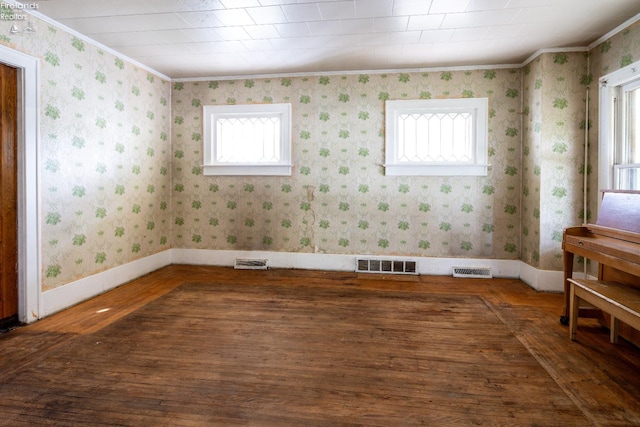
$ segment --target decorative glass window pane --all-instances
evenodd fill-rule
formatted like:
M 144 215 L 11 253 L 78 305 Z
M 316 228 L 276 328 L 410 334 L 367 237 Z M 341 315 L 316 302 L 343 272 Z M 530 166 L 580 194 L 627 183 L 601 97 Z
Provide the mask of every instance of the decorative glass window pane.
M 280 117 L 232 117 L 230 118 L 221 118 L 216 121 L 216 162 L 229 163 L 260 163 L 277 162 L 281 161 L 280 144 Z
M 261 105 L 204 106 L 204 175 L 291 175 L 291 149 L 290 126 L 291 104 L 259 104 Z
M 386 145 L 385 166 L 387 175 L 478 175 L 482 176 L 487 174 L 487 136 L 488 102 L 487 98 L 467 98 L 463 99 L 449 99 L 406 101 L 386 101 Z
M 398 116 L 398 133 L 399 143 L 398 162 L 454 162 L 469 163 L 473 162 L 473 115 L 467 112 L 461 113 L 435 114 L 431 113 L 423 114 L 402 114 Z

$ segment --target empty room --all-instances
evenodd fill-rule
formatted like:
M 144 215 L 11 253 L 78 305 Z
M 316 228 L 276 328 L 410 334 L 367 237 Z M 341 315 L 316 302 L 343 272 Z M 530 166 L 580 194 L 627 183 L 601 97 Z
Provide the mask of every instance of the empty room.
M 338 426 L 471 425 L 540 426 L 640 426 L 640 11 L 638 0 L 50 0 L 27 2 L 1 0 L 0 5 L 0 187 L 0 425 Z

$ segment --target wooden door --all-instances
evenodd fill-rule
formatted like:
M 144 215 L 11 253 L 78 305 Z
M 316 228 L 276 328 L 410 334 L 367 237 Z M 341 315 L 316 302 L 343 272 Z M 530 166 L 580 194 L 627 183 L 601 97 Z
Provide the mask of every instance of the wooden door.
M 17 167 L 16 157 L 17 145 L 17 69 L 1 64 L 0 66 L 0 196 L 0 322 L 17 320 L 18 308 L 17 251 Z

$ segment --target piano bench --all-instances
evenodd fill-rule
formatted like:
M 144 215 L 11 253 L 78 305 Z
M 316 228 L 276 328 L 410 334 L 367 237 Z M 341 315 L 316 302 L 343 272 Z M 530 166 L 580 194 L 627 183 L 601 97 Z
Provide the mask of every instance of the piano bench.
M 576 337 L 578 316 L 581 299 L 609 314 L 611 318 L 610 325 L 610 343 L 618 343 L 618 334 L 619 320 L 640 331 L 640 289 L 616 282 L 597 280 L 589 280 L 569 278 L 570 288 L 569 327 L 571 341 L 575 341 Z

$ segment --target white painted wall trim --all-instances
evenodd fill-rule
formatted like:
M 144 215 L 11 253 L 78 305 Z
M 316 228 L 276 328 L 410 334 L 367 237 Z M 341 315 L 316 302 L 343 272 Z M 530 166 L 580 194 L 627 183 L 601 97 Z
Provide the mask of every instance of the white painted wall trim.
M 311 269 L 335 271 L 355 271 L 355 255 L 326 254 L 312 253 L 297 253 L 262 251 L 238 251 L 195 249 L 172 249 L 172 264 L 224 266 L 233 266 L 236 258 L 268 258 L 268 267 L 273 268 L 296 269 Z
M 521 266 L 519 278 L 524 282 L 537 291 L 550 292 L 564 292 L 564 271 L 558 271 L 540 270 L 525 263 L 520 260 Z
M 45 317 L 59 311 L 113 289 L 125 283 L 168 265 L 171 263 L 171 249 L 125 264 L 107 270 L 78 280 L 42 293 L 41 298 L 40 317 Z
M 509 278 L 517 278 L 523 281 L 537 291 L 552 292 L 563 292 L 563 272 L 539 270 L 519 260 L 501 260 L 483 259 L 383 256 L 278 252 L 262 251 L 237 251 L 194 249 L 171 249 L 113 268 L 42 293 L 40 308 L 40 317 L 45 317 L 101 294 L 158 269 L 174 264 L 218 266 L 233 267 L 236 258 L 268 258 L 270 268 L 319 270 L 355 272 L 356 259 L 360 257 L 392 259 L 409 259 L 417 261 L 418 273 L 422 275 L 452 275 L 452 269 L 457 266 L 480 267 L 490 267 L 494 277 Z
M 459 266 L 478 267 L 487 267 L 491 268 L 493 276 L 503 278 L 518 278 L 537 291 L 550 292 L 563 292 L 564 273 L 560 271 L 539 270 L 519 260 L 506 260 L 484 259 L 394 256 L 344 255 L 339 254 L 295 253 L 260 251 L 234 251 L 190 249 L 172 249 L 172 264 L 204 265 L 221 266 L 233 266 L 236 258 L 268 258 L 270 268 L 280 268 L 313 269 L 335 271 L 355 271 L 355 263 L 357 258 L 413 259 L 417 261 L 418 273 L 422 275 L 452 275 L 452 269 Z
M 473 259 L 463 258 L 446 258 L 403 256 L 381 256 L 359 255 L 279 252 L 261 251 L 236 251 L 193 249 L 172 249 L 172 264 L 206 265 L 219 266 L 233 266 L 236 258 L 267 258 L 269 268 L 313 269 L 335 271 L 355 271 L 356 259 L 360 257 L 368 258 L 403 259 L 409 259 L 417 261 L 418 273 L 424 275 L 452 275 L 452 269 L 459 266 L 478 267 L 490 267 L 494 277 L 513 278 L 521 278 L 522 266 L 526 264 L 518 260 Z M 559 278 L 553 277 L 554 284 L 549 283 L 544 290 L 556 290 L 562 287 L 563 273 L 559 272 Z M 524 281 L 535 289 L 539 286 L 538 271 L 531 267 L 532 271 L 530 275 L 531 282 Z

